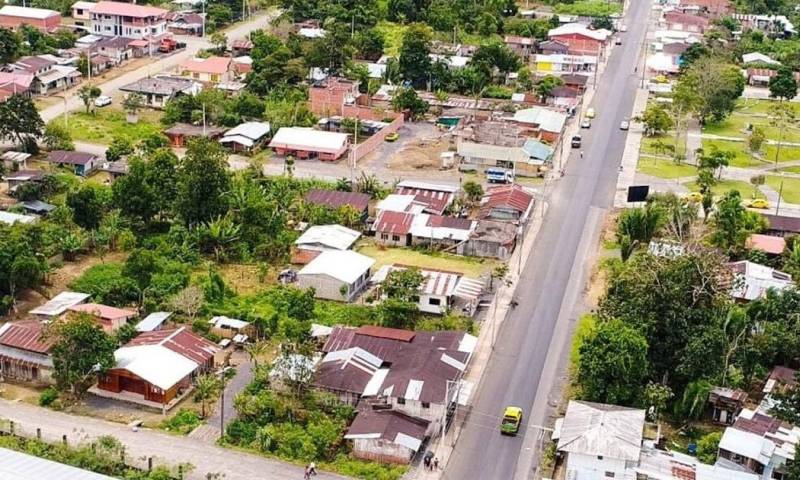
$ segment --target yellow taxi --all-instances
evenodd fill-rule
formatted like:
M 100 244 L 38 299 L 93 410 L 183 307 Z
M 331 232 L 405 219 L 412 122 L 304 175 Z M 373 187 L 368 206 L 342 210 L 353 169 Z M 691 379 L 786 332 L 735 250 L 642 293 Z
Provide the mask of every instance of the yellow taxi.
M 755 199 L 750 202 L 749 206 L 750 208 L 761 209 L 769 209 L 770 205 L 768 201 L 764 199 Z
M 703 195 L 699 192 L 691 192 L 684 197 L 685 200 L 692 202 L 701 202 L 703 198 Z
M 513 406 L 507 406 L 504 413 L 500 428 L 501 434 L 508 435 L 516 435 L 519 431 L 522 419 L 523 412 L 521 408 Z

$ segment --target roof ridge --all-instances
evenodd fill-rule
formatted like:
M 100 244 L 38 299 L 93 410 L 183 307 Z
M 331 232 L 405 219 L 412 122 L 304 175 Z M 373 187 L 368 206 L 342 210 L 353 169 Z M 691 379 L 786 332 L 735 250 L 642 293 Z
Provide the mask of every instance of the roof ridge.
M 185 326 L 181 326 L 173 331 L 173 332 L 159 342 L 157 345 L 162 346 L 167 342 L 172 340 L 176 335 L 185 329 Z

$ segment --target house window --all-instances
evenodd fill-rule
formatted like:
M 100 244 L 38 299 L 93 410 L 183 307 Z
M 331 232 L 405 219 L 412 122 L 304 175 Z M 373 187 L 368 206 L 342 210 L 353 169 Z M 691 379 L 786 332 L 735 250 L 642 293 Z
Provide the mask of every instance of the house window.
M 441 305 L 441 299 L 437 298 L 429 298 L 429 305 L 432 305 L 437 306 Z
M 423 409 L 429 409 L 430 407 L 430 403 L 428 402 L 421 402 L 421 405 Z
M 615 477 L 615 473 L 614 472 L 606 471 L 605 473 L 605 477 L 609 478 L 613 478 Z
M 398 397 L 397 400 L 397 404 L 401 405 L 405 405 L 405 399 L 401 397 Z
M 392 241 L 396 241 L 394 242 L 400 241 L 400 237 L 397 235 L 393 235 L 392 237 Z
M 603 456 L 602 455 L 598 455 L 597 458 L 599 460 L 603 460 Z
M 381 239 L 384 240 L 388 240 L 388 234 L 381 234 Z

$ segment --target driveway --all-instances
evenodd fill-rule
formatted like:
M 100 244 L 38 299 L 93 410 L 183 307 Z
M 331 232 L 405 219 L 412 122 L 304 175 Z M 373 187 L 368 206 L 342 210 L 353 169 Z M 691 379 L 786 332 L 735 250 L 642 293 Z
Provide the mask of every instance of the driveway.
M 21 431 L 27 436 L 33 437 L 37 427 L 41 428 L 42 438 L 49 442 L 60 442 L 64 434 L 70 444 L 96 440 L 100 436 L 111 435 L 125 445 L 126 458 L 129 462 L 145 468 L 147 457 L 154 457 L 154 465 L 175 465 L 186 462 L 194 467 L 185 478 L 193 480 L 203 480 L 215 474 L 221 474 L 227 480 L 280 479 L 292 480 L 303 478 L 303 467 L 272 459 L 220 447 L 198 440 L 147 429 L 141 429 L 135 432 L 125 426 L 88 417 L 75 416 L 27 404 L 0 400 L 0 418 L 13 421 L 17 432 Z M 338 475 L 321 472 L 317 478 L 321 480 L 345 478 Z
M 252 382 L 254 375 L 252 363 L 248 360 L 247 355 L 242 352 L 236 352 L 234 362 L 237 364 L 235 376 L 226 382 L 224 393 L 224 405 L 217 404 L 213 414 L 209 416 L 205 424 L 192 431 L 189 436 L 204 441 L 212 443 L 216 442 L 220 437 L 221 430 L 220 425 L 224 428 L 238 415 L 234 407 L 234 400 L 237 395 Z

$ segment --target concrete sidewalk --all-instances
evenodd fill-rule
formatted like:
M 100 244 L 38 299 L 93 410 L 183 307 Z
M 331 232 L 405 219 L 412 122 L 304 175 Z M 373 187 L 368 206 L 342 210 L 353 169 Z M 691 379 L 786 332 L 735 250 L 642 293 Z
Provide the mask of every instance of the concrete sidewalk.
M 625 149 L 622 158 L 621 166 L 622 168 L 618 176 L 614 202 L 614 208 L 623 208 L 628 206 L 627 197 L 627 191 L 629 187 L 635 184 L 636 176 L 636 172 L 644 130 L 642 125 L 637 123 L 633 123 L 627 135 Z M 649 93 L 646 89 L 637 89 L 636 96 L 633 108 L 632 117 L 640 116 L 646 107 Z

